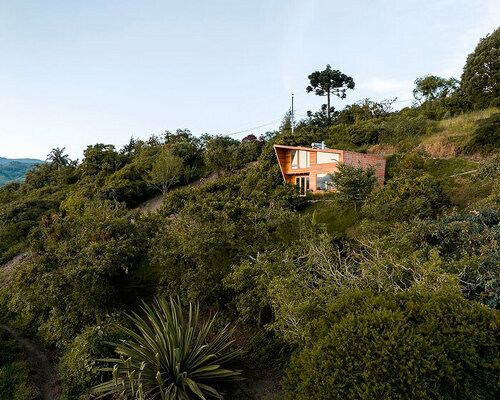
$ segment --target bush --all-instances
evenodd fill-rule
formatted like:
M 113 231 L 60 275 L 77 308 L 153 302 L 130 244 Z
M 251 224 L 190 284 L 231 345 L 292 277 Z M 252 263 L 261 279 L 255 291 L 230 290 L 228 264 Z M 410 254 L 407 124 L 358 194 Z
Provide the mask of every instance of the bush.
M 86 327 L 70 344 L 62 356 L 59 365 L 59 375 L 62 382 L 62 392 L 63 398 L 72 399 L 78 398 L 78 395 L 87 391 L 93 386 L 104 381 L 104 376 L 99 370 L 99 366 L 97 360 L 106 357 L 112 350 L 112 346 L 109 342 L 118 340 L 119 333 L 107 325 Z
M 419 173 L 415 171 L 404 172 L 390 180 L 387 183 L 381 190 L 373 192 L 368 198 L 363 208 L 364 214 L 370 218 L 382 221 L 392 220 L 399 221 L 403 221 L 415 218 L 425 218 L 434 216 L 445 206 L 449 204 L 449 198 L 444 192 L 441 180 L 437 179 L 426 173 Z
M 16 400 L 37 399 L 39 394 L 31 381 L 29 367 L 19 346 L 16 342 L 7 332 L 0 328 L 0 400 Z
M 240 371 L 231 369 L 232 364 L 239 356 L 241 351 L 229 348 L 233 342 L 230 339 L 234 331 L 227 326 L 209 338 L 215 320 L 214 316 L 202 324 L 199 318 L 199 307 L 190 304 L 188 318 L 185 318 L 179 301 L 160 299 L 151 307 L 143 304 L 142 314 L 146 315 L 145 319 L 135 313 L 129 318 L 135 326 L 134 330 L 121 326 L 121 330 L 131 338 L 116 345 L 116 352 L 120 358 L 106 360 L 115 364 L 112 369 L 113 379 L 95 387 L 94 392 L 106 395 L 120 394 L 121 398 L 131 396 L 139 400 L 150 398 L 177 400 L 216 398 L 221 399 L 222 385 L 241 379 Z
M 500 96 L 500 75 L 498 71 L 500 70 L 500 28 L 497 28 L 493 33 L 480 40 L 473 53 L 468 56 L 461 80 L 462 80 L 462 88 L 475 108 L 484 108 L 490 105 L 494 106 L 498 104 Z
M 500 318 L 498 313 L 467 301 L 451 289 L 431 293 L 421 289 L 396 294 L 361 291 L 346 292 L 327 309 L 326 316 L 317 321 L 311 339 L 311 344 L 298 353 L 293 359 L 283 382 L 287 398 L 300 400 L 365 399 L 492 399 L 500 397 L 500 353 L 498 344 L 500 339 Z
M 496 150 L 500 149 L 500 113 L 495 113 L 489 117 L 479 121 L 477 127 L 468 143 L 467 143 L 460 148 L 460 151 L 465 154 L 472 154 L 478 152 L 484 154 L 492 153 Z
M 353 166 L 342 163 L 338 164 L 338 171 L 332 175 L 332 182 L 335 188 L 339 190 L 338 197 L 341 202 L 353 202 L 355 206 L 357 202 L 364 201 L 368 195 L 372 192 L 377 182 L 375 174 L 375 168 L 373 167 L 366 168 Z

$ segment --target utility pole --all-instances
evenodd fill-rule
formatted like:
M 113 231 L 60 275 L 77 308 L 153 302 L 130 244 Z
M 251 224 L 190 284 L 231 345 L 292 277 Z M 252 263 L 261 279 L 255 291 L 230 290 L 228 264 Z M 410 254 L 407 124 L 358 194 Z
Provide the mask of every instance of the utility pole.
M 291 128 L 292 136 L 294 133 L 294 95 L 292 92 L 291 105 Z

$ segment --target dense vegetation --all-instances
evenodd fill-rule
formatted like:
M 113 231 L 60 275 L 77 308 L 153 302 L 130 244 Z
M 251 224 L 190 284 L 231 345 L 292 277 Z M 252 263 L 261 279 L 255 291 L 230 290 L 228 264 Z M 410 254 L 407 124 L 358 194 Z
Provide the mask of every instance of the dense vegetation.
M 461 81 L 425 77 L 416 81 L 415 106 L 393 112 L 392 101 L 376 102 L 367 99 L 338 111 L 324 108 L 298 123 L 292 136 L 288 114 L 280 130 L 258 138 L 250 134 L 243 142 L 220 136 L 195 137 L 185 130 L 131 142 L 119 150 L 103 143 L 87 147 L 81 164 L 69 161 L 61 148 L 53 150 L 49 161 L 28 172 L 25 183 L 11 183 L 0 188 L 0 263 L 26 250 L 26 258 L 3 276 L 6 284 L 0 292 L 3 319 L 34 335 L 59 353 L 62 399 L 88 399 L 92 388 L 114 378 L 99 359 L 111 357 L 120 338 L 131 349 L 149 327 L 137 328 L 143 316 L 142 301 L 150 305 L 155 296 L 179 298 L 182 303 L 199 302 L 202 322 L 217 310 L 216 328 L 221 332 L 227 322 L 237 322 L 238 344 L 244 348 L 242 365 L 257 365 L 263 371 L 270 368 L 282 383 L 284 399 L 380 398 L 493 399 L 500 397 L 500 267 L 499 256 L 500 198 L 499 111 L 493 98 L 484 103 L 467 93 L 467 72 L 475 55 L 470 57 Z M 294 187 L 283 183 L 272 144 L 303 145 L 323 141 L 331 148 L 382 153 L 387 156 L 386 181 L 382 189 L 375 188 L 372 172 L 343 167 L 334 180 L 343 193 L 302 198 Z M 157 194 L 164 198 L 159 212 L 140 211 L 139 204 Z M 227 387 L 233 399 L 246 398 L 237 387 Z M 478 45 L 479 52 L 498 35 L 498 30 Z M 123 359 L 121 378 L 133 372 Z M 484 95 L 496 96 L 488 84 Z M 152 364 L 156 356 L 150 348 L 148 359 Z M 132 323 L 126 314 L 138 313 Z
M 38 391 L 31 381 L 29 366 L 19 345 L 6 331 L 0 329 L 0 399 L 19 400 L 36 399 L 38 395 Z

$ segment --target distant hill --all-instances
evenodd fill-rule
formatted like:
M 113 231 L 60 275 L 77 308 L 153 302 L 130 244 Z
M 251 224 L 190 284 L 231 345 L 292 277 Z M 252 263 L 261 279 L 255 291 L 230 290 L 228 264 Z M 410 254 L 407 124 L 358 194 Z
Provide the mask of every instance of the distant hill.
M 36 159 L 25 158 L 21 159 L 11 159 L 0 157 L 0 186 L 4 185 L 11 182 L 23 182 L 25 177 L 26 172 L 31 169 L 34 165 L 38 163 L 42 163 L 43 161 Z

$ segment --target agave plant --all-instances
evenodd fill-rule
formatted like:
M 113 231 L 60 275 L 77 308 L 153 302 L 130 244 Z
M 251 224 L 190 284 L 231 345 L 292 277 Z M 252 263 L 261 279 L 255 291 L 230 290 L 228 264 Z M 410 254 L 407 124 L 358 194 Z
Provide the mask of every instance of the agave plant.
M 131 329 L 121 326 L 121 330 L 131 338 L 115 345 L 119 358 L 104 359 L 100 361 L 115 363 L 112 368 L 103 368 L 104 371 L 112 371 L 113 379 L 94 387 L 94 393 L 101 394 L 100 398 L 113 394 L 121 399 L 150 400 L 156 399 L 167 400 L 193 400 L 224 399 L 218 388 L 222 382 L 241 380 L 241 371 L 230 369 L 230 365 L 237 359 L 241 351 L 228 348 L 234 342 L 230 339 L 234 331 L 226 326 L 209 340 L 208 335 L 213 325 L 215 316 L 200 324 L 199 320 L 199 306 L 190 304 L 188 318 L 184 318 L 180 302 L 172 299 L 156 299 L 152 307 L 143 302 L 142 313 L 145 318 L 135 313 L 128 315 L 136 329 Z

